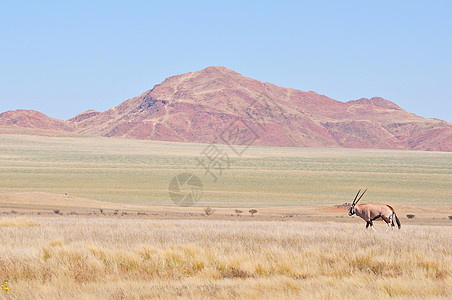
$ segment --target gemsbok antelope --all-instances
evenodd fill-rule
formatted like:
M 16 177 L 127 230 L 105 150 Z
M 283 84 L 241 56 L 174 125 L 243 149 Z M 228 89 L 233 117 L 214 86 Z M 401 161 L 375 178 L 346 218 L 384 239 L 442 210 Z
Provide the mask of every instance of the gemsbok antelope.
M 390 227 L 394 230 L 394 217 L 399 229 L 401 228 L 400 222 L 394 210 L 391 206 L 387 205 L 367 204 L 356 205 L 360 200 L 364 194 L 367 190 L 367 189 L 358 197 L 361 190 L 358 191 L 350 208 L 349 213 L 349 217 L 355 214 L 360 217 L 366 221 L 366 228 L 371 227 L 375 232 L 375 228 L 373 226 L 373 221 L 381 218 L 386 222 L 388 226 L 386 230 Z

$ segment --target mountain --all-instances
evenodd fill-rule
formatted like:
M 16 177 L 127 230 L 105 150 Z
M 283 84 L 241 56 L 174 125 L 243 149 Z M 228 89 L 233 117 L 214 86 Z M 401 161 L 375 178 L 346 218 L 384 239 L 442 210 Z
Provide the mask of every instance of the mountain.
M 244 145 L 309 147 L 327 147 L 372 148 L 452 151 L 452 124 L 440 120 L 423 118 L 407 112 L 392 102 L 379 97 L 341 102 L 311 91 L 307 92 L 282 87 L 248 78 L 224 67 L 209 67 L 199 71 L 170 77 L 150 90 L 115 107 L 104 112 L 87 111 L 67 121 L 55 120 L 40 114 L 40 122 L 20 116 L 26 111 L 7 112 L 0 115 L 0 125 L 6 124 L 25 127 L 41 126 L 86 135 L 169 141 L 211 143 L 226 143 Z M 15 118 L 11 118 L 11 114 L 16 114 Z
M 28 128 L 54 131 L 73 132 L 76 130 L 65 121 L 49 117 L 42 113 L 37 111 L 31 110 L 16 110 L 14 111 L 8 111 L 0 114 L 0 126 L 5 127 L 11 127 Z
M 72 118 L 67 121 L 73 125 L 85 120 L 92 117 L 96 116 L 102 112 L 100 112 L 92 110 L 88 110 L 84 112 L 83 112 Z

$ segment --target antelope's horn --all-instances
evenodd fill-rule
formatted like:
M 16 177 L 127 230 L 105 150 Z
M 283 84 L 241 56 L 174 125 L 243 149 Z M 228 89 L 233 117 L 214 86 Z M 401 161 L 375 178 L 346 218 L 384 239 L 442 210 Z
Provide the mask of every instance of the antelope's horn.
M 358 199 L 355 204 L 357 204 L 360 200 L 367 190 L 368 189 L 364 190 L 364 191 Z
M 355 203 L 356 198 L 357 198 L 361 190 L 361 188 L 356 195 L 353 201 L 352 205 L 356 204 Z

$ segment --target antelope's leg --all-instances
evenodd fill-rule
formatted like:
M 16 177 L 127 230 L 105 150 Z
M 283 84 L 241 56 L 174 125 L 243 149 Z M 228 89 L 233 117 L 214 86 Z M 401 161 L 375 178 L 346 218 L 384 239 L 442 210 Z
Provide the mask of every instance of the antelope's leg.
M 386 231 L 388 231 L 390 226 L 391 226 L 391 217 L 388 218 L 384 216 L 382 216 L 382 219 L 386 222 L 387 226 Z
M 386 221 L 384 217 L 385 216 L 382 216 L 381 214 L 369 220 L 368 223 L 371 227 L 373 230 L 374 231 L 376 231 L 374 227 L 373 226 L 373 221 L 381 217 L 382 219 Z
M 370 226 L 374 232 L 376 231 L 373 225 L 373 223 L 371 219 L 369 222 Z

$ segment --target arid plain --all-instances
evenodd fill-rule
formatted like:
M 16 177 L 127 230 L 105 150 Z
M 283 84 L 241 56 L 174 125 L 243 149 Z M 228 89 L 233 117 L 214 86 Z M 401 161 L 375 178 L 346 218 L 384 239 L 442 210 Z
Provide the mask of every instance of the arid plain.
M 452 153 L 383 150 L 317 149 L 259 147 L 242 148 L 240 157 L 228 146 L 214 145 L 228 156 L 227 164 L 215 171 L 216 179 L 198 164 L 198 160 L 209 145 L 143 141 L 94 137 L 55 137 L 3 134 L 0 139 L 0 230 L 2 237 L 0 265 L 1 297 L 23 299 L 74 298 L 82 299 L 209 298 L 313 298 L 332 299 L 357 297 L 376 298 L 452 298 L 452 199 Z M 359 188 L 370 188 L 361 201 L 391 204 L 401 220 L 403 229 L 386 232 L 383 222 L 376 224 L 377 233 L 365 231 L 365 222 L 355 217 L 348 217 L 346 209 L 337 206 L 351 201 Z M 193 207 L 177 207 L 168 196 L 168 185 L 180 173 L 191 173 L 202 179 L 203 195 Z M 207 217 L 203 211 L 209 206 L 216 211 Z M 251 209 L 258 210 L 253 217 L 247 212 Z

